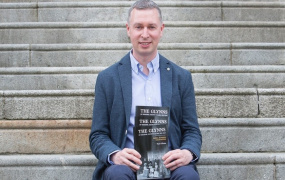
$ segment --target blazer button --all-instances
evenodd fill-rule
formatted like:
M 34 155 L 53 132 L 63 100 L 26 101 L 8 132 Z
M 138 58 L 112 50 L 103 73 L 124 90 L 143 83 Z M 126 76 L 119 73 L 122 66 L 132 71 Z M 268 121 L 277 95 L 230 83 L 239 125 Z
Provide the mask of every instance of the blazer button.
M 127 135 L 127 129 L 125 132 L 125 135 Z

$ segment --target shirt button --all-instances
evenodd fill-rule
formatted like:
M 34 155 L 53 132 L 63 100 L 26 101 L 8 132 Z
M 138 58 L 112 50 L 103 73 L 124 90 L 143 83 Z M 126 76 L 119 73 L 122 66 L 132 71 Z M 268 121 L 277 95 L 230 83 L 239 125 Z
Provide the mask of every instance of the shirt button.
M 127 129 L 125 132 L 125 135 L 127 135 Z

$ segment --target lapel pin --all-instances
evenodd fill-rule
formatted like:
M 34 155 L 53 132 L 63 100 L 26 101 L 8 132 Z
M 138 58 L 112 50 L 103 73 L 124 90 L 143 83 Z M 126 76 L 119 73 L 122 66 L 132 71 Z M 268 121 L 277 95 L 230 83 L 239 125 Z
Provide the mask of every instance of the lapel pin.
M 168 66 L 167 70 L 170 71 L 170 68 Z

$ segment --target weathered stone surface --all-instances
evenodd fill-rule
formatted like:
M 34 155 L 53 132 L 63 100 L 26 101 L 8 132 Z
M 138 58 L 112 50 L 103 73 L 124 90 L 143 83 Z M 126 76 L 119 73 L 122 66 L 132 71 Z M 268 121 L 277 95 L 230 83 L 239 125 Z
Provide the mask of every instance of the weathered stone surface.
M 99 4 L 98 7 L 94 6 L 94 3 L 89 3 L 91 7 L 86 7 L 76 8 L 68 7 L 62 8 L 55 6 L 52 8 L 46 8 L 44 3 L 39 10 L 39 22 L 76 22 L 115 21 L 127 21 L 127 15 L 130 4 L 128 7 L 120 7 L 120 3 L 117 7 L 102 8 Z M 163 14 L 163 21 L 201 21 L 205 20 L 210 21 L 216 21 L 221 20 L 221 11 L 219 7 L 185 7 L 182 6 L 178 7 L 161 7 Z M 87 6 L 88 4 L 87 2 L 82 5 Z
M 44 2 L 32 3 L 24 3 L 16 5 L 10 3 L 1 5 L 0 8 L 3 12 L 2 14 L 7 14 L 4 19 L 9 22 L 22 20 L 29 22 L 38 20 L 36 13 L 38 10 L 39 21 L 45 22 L 49 21 L 54 22 L 58 21 L 62 22 L 71 21 L 81 22 L 88 21 L 119 21 L 126 20 L 128 10 L 132 2 L 113 2 L 113 3 L 100 1 L 94 2 L 78 2 L 60 3 L 60 1 L 67 1 L 65 0 L 60 0 L 56 3 L 48 3 Z M 167 21 L 254 21 L 282 21 L 284 16 L 283 3 L 238 2 L 199 2 L 183 1 L 178 3 L 174 2 L 168 2 L 158 1 L 163 13 L 163 19 Z M 22 12 L 23 16 L 18 12 Z M 20 2 L 25 2 L 24 0 Z
M 25 179 L 36 180 L 41 179 L 45 180 L 54 179 L 65 179 L 76 180 L 80 179 L 84 180 L 91 179 L 94 170 L 96 165 L 96 159 L 91 155 L 18 155 L 12 156 L 6 155 L 8 156 L 0 156 L 1 161 L 0 166 L 0 173 L 1 179 L 6 180 L 14 179 L 16 180 Z
M 274 162 L 275 154 L 265 153 L 216 153 L 210 154 L 205 153 L 201 155 L 201 159 L 198 164 L 198 170 L 200 174 L 201 179 L 249 179 L 257 180 L 261 179 L 274 180 L 275 174 L 275 167 Z
M 31 66 L 58 67 L 66 67 L 93 66 L 109 66 L 120 60 L 124 55 L 126 55 L 131 48 L 128 50 L 102 50 L 94 51 L 90 50 L 66 51 L 33 51 L 31 55 L 32 60 L 31 61 Z
M 0 119 L 4 119 L 4 92 L 0 90 Z
M 201 179 L 209 180 L 211 179 L 230 180 L 228 179 L 238 180 L 243 179 L 258 180 L 262 179 L 267 180 L 274 180 L 274 173 L 275 169 L 273 164 L 269 165 L 253 165 L 255 164 L 247 165 L 222 165 L 216 164 L 218 165 L 202 165 L 198 166 L 198 169 L 200 176 Z
M 273 118 L 269 119 L 249 118 L 244 119 L 244 118 L 227 118 L 223 119 L 199 119 L 199 122 L 202 133 L 203 139 L 202 152 L 228 152 L 226 153 L 234 152 L 284 152 L 285 150 L 284 144 L 285 140 L 284 131 L 285 133 L 285 119 Z
M 232 61 L 233 65 L 285 65 L 285 50 L 283 49 L 272 49 L 268 50 L 262 49 L 256 50 L 250 49 L 252 50 L 241 49 L 243 50 L 237 50 L 233 49 L 232 52 Z
M 223 20 L 226 21 L 283 21 L 285 16 L 285 12 L 284 8 L 280 7 L 281 8 L 267 7 L 262 8 L 250 7 L 233 7 L 231 8 L 223 8 Z M 258 5 L 257 3 L 254 5 Z M 280 6 L 282 6 L 281 3 Z
M 263 72 L 246 72 L 242 73 L 232 72 L 234 73 L 228 72 L 219 72 L 213 73 L 215 72 L 206 73 L 208 72 L 202 73 L 197 73 L 193 72 L 192 75 L 195 88 L 221 88 L 219 87 L 228 88 L 283 88 L 284 86 L 285 73 Z
M 92 110 L 94 99 L 92 91 L 88 91 L 86 96 L 86 92 L 82 91 L 82 95 L 80 92 L 73 92 L 65 91 L 64 93 L 60 92 L 51 92 L 51 94 L 46 91 L 41 94 L 41 92 L 35 92 L 25 91 L 19 93 L 13 94 L 13 92 L 9 93 L 9 92 L 6 93 L 4 110 L 5 112 L 5 119 L 27 119 L 25 120 L 34 119 L 87 119 L 92 117 Z
M 61 74 L 37 74 L 15 75 L 3 75 L 5 76 L 0 75 L 0 83 L 3 84 L 2 90 L 54 90 L 77 89 L 94 89 L 95 81 L 96 83 L 97 74 L 76 74 L 78 73 L 72 74 L 63 74 L 59 73 Z
M 3 179 L 18 179 L 19 177 L 27 179 L 48 179 L 53 178 L 64 179 L 68 176 L 68 179 L 90 179 L 97 162 L 93 155 L 4 155 L 0 157 L 0 173 L 1 177 L 6 177 Z M 227 153 L 223 154 L 215 153 L 213 154 L 202 154 L 201 159 L 198 164 L 198 168 L 201 179 L 220 179 L 224 180 L 233 179 L 245 179 L 260 180 L 260 179 L 273 180 L 275 176 L 277 179 L 281 177 L 278 170 L 279 164 L 277 164 L 277 172 L 275 172 L 275 163 L 274 159 L 280 154 L 258 153 Z
M 4 120 L 6 121 L 0 121 L 1 128 L 0 129 L 0 146 L 2 147 L 0 150 L 0 154 L 51 154 L 56 153 L 60 154 L 69 153 L 83 153 L 87 152 L 90 153 L 89 142 L 89 136 L 91 124 L 91 120 L 14 120 L 10 121 Z
M 0 44 L 0 67 L 27 67 L 30 65 L 29 62 L 30 58 L 29 54 L 30 50 L 30 46 L 27 44 L 4 44 L 6 45 Z
M 260 116 L 263 117 L 274 117 L 278 118 L 285 117 L 285 92 L 283 88 L 281 89 L 276 89 L 272 90 L 268 89 L 260 89 L 258 90 L 259 94 L 259 102 Z M 283 78 L 283 82 L 282 85 L 284 88 L 285 84 L 285 78 Z
M 283 154 L 278 154 L 276 157 L 276 163 L 277 161 L 276 168 L 276 178 L 277 180 L 281 180 L 285 179 L 285 155 Z
M 29 66 L 29 51 L 5 51 L 7 52 L 0 51 L 0 67 L 25 67 Z
M 0 7 L 0 21 L 1 23 L 10 22 L 36 22 L 38 20 L 37 17 L 37 10 L 35 9 L 1 9 Z M 1 7 L 1 3 L 0 5 Z
M 197 112 L 199 117 L 256 117 L 258 113 L 258 102 L 255 89 L 225 89 L 221 91 L 220 89 L 210 89 L 208 90 L 201 90 L 196 92 L 196 96 Z

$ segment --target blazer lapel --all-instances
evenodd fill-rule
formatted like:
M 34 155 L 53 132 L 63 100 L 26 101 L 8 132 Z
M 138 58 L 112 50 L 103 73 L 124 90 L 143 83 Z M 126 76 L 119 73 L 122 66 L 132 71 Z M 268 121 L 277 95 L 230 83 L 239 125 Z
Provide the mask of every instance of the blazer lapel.
M 131 111 L 132 97 L 132 82 L 131 65 L 129 56 L 129 52 L 119 63 L 118 67 L 119 77 L 121 83 L 121 87 L 123 95 L 126 118 L 126 122 L 128 126 L 129 123 Z
M 161 88 L 161 92 L 162 106 L 165 107 L 169 107 L 171 106 L 172 90 L 172 68 L 170 62 L 162 56 L 160 54 L 160 74 Z

